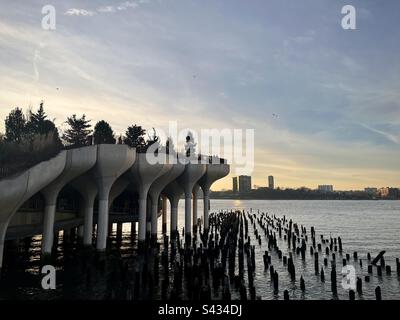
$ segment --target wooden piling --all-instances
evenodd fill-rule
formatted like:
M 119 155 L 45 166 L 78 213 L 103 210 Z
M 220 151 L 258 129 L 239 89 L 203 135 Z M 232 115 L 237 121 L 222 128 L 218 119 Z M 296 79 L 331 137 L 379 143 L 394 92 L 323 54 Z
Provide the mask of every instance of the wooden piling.
M 381 291 L 381 290 L 380 286 L 377 286 L 375 290 L 376 301 L 377 299 L 378 301 L 382 300 Z
M 336 281 L 337 281 L 336 269 L 334 265 L 332 266 L 331 275 L 331 290 L 334 295 L 338 294 L 337 293 L 337 285 Z
M 305 283 L 303 278 L 301 275 L 300 282 L 300 287 L 303 292 L 305 291 Z
M 285 290 L 284 293 L 284 299 L 285 301 L 289 301 L 290 299 L 289 298 L 289 294 L 288 290 Z
M 358 294 L 362 294 L 362 279 L 358 277 L 357 278 L 356 287 Z

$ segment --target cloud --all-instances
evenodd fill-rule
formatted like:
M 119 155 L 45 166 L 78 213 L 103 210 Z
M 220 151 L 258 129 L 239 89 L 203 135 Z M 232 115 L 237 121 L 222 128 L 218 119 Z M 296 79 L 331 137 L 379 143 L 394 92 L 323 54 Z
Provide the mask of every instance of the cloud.
M 396 144 L 400 144 L 400 137 L 384 131 L 374 128 L 362 123 L 360 123 L 360 125 L 370 131 L 378 134 L 382 136 L 387 139 L 387 140 Z
M 101 7 L 96 10 L 100 13 L 111 13 L 116 12 L 116 10 L 114 6 L 103 6 L 105 7 Z
M 139 0 L 135 1 L 125 1 L 120 3 L 116 5 L 109 5 L 100 7 L 96 9 L 97 12 L 102 13 L 115 13 L 119 11 L 125 11 L 129 9 L 134 9 L 140 6 L 140 5 L 149 2 L 146 0 Z
M 70 16 L 92 16 L 96 13 L 95 12 L 84 9 L 72 8 L 65 12 L 65 15 Z
M 116 13 L 120 11 L 125 11 L 129 9 L 134 9 L 138 7 L 140 5 L 149 2 L 146 0 L 139 0 L 135 1 L 127 1 L 121 2 L 116 5 L 107 5 L 99 7 L 94 11 L 84 9 L 72 8 L 66 11 L 64 15 L 73 16 L 92 16 L 96 14 L 105 14 Z

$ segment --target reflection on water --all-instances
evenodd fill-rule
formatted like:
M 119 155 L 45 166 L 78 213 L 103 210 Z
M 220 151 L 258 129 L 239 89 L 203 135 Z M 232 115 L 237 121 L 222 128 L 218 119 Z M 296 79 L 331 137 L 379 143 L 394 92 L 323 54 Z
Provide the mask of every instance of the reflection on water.
M 0 286 L 0 299 L 161 299 L 163 289 L 163 282 L 168 281 L 171 287 L 174 281 L 173 270 L 173 261 L 169 261 L 168 268 L 170 278 L 166 278 L 162 263 L 163 242 L 160 218 L 159 223 L 159 254 L 147 256 L 145 265 L 157 265 L 157 275 L 145 284 L 138 276 L 143 267 L 137 253 L 137 237 L 130 232 L 130 224 L 124 224 L 122 236 L 118 238 L 115 224 L 108 245 L 110 249 L 107 258 L 98 257 L 91 251 L 83 250 L 76 239 L 71 242 L 64 238 L 61 232 L 56 242 L 56 248 L 52 257 L 57 271 L 57 290 L 43 291 L 40 285 L 40 266 L 41 236 L 19 241 L 18 245 L 7 243 L 5 255 L 6 266 L 3 271 Z M 386 250 L 385 258 L 386 264 L 392 267 L 392 275 L 377 276 L 375 268 L 369 283 L 363 281 L 363 295 L 356 294 L 356 299 L 375 299 L 374 288 L 379 285 L 382 289 L 382 299 L 400 299 L 400 279 L 396 272 L 395 258 L 400 257 L 400 201 L 279 201 L 213 200 L 211 209 L 215 211 L 237 208 L 255 213 L 264 212 L 280 217 L 284 215 L 295 222 L 306 227 L 308 234 L 311 226 L 315 227 L 318 240 L 321 234 L 326 238 L 339 236 L 343 239 L 344 254 L 349 253 L 351 257 L 348 263 L 355 267 L 357 276 L 363 279 L 367 272 L 368 262 L 366 258 L 368 251 L 373 257 L 382 250 Z M 275 253 L 271 252 L 272 263 L 279 276 L 279 292 L 275 294 L 268 270 L 264 270 L 263 255 L 268 248 L 264 236 L 259 246 L 254 233 L 253 226 L 249 223 L 249 235 L 252 243 L 255 247 L 256 266 L 254 280 L 256 295 L 264 299 L 282 299 L 284 289 L 288 290 L 291 299 L 333 299 L 330 284 L 330 264 L 324 265 L 325 251 L 320 252 L 319 263 L 324 269 L 326 281 L 321 283 L 320 275 L 315 274 L 313 258 L 307 249 L 306 261 L 293 254 L 296 271 L 296 281 L 292 282 L 285 266 L 279 260 Z M 341 262 L 343 257 L 337 253 L 338 291 L 338 299 L 348 299 L 348 292 L 341 287 Z M 184 202 L 180 201 L 178 224 L 180 232 L 184 225 Z M 290 251 L 285 241 L 278 239 L 278 244 L 284 255 L 288 256 Z M 300 275 L 305 279 L 306 290 L 302 293 L 299 282 Z M 238 299 L 240 295 L 231 283 L 232 299 Z M 358 258 L 362 260 L 362 265 L 353 260 L 353 251 L 358 251 Z M 221 291 L 212 292 L 213 298 L 221 298 Z M 199 201 L 198 213 L 202 213 L 202 206 Z M 177 253 L 177 261 L 183 260 Z M 187 298 L 184 291 L 182 297 Z

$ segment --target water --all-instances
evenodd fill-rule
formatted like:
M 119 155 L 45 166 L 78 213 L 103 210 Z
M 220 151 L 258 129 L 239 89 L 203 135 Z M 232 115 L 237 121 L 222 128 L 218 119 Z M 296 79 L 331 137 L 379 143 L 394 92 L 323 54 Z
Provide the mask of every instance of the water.
M 385 257 L 386 264 L 392 266 L 392 275 L 387 277 L 383 270 L 383 277 L 376 277 L 376 268 L 369 284 L 363 281 L 363 296 L 355 298 L 370 299 L 375 299 L 374 289 L 377 285 L 381 286 L 383 299 L 400 299 L 400 279 L 396 273 L 395 259 L 400 257 L 400 201 L 310 201 L 300 200 L 296 201 L 278 200 L 269 201 L 261 200 L 214 200 L 212 204 L 212 210 L 220 210 L 229 207 L 245 210 L 262 211 L 279 216 L 283 215 L 297 223 L 307 227 L 308 234 L 311 226 L 315 227 L 318 239 L 321 233 L 325 238 L 341 236 L 343 245 L 343 256 L 347 253 L 351 254 L 350 264 L 355 266 L 357 276 L 364 278 L 367 273 L 367 263 L 366 256 L 369 251 L 373 259 L 382 250 L 386 250 Z M 294 299 L 331 299 L 330 284 L 327 280 L 323 285 L 314 274 L 314 264 L 312 260 L 307 260 L 307 264 L 302 264 L 301 259 L 296 259 L 295 264 L 298 278 L 301 274 L 297 270 L 301 270 L 306 283 L 306 293 L 302 296 L 299 289 L 299 282 L 292 286 L 288 274 L 281 265 L 278 269 L 280 280 L 285 282 L 279 287 L 297 289 L 291 292 Z M 256 270 L 256 286 L 263 299 L 274 299 L 269 280 L 269 275 L 265 277 L 263 268 L 262 251 L 256 244 L 259 254 L 256 254 L 256 265 L 261 267 Z M 338 296 L 342 299 L 348 299 L 348 292 L 342 289 L 338 282 Z M 354 250 L 358 252 L 358 258 L 364 260 L 362 269 L 352 258 Z M 342 258 L 338 255 L 336 259 L 338 272 L 340 272 Z M 324 268 L 325 278 L 329 279 L 330 268 Z M 323 251 L 320 255 L 319 260 L 321 266 L 326 253 Z M 274 268 L 278 265 L 274 263 Z
M 400 201 L 298 201 L 276 200 L 272 201 L 260 200 L 211 200 L 211 211 L 234 209 L 256 212 L 267 212 L 271 215 L 282 216 L 306 227 L 309 235 L 311 226 L 315 227 L 318 240 L 321 234 L 326 238 L 341 236 L 343 244 L 343 257 L 348 252 L 351 257 L 347 265 L 354 265 L 357 275 L 363 279 L 363 295 L 356 294 L 356 299 L 375 299 L 374 289 L 378 285 L 382 288 L 382 299 L 400 299 L 400 278 L 396 272 L 395 258 L 400 257 Z M 30 245 L 29 250 L 19 257 L 19 263 L 4 274 L 0 290 L 0 299 L 56 299 L 60 298 L 87 299 L 121 298 L 107 293 L 107 280 L 94 271 L 91 280 L 91 284 L 87 286 L 87 277 L 81 273 L 81 269 L 74 260 L 70 261 L 69 256 L 75 256 L 79 251 L 73 246 L 64 251 L 62 237 L 60 238 L 56 263 L 57 273 L 57 290 L 46 292 L 40 289 L 40 236 L 36 236 Z M 319 275 L 315 275 L 313 258 L 307 249 L 305 262 L 294 253 L 294 261 L 296 272 L 296 281 L 292 282 L 287 271 L 275 253 L 271 253 L 272 257 L 272 264 L 279 275 L 279 293 L 274 294 L 269 272 L 264 270 L 262 255 L 267 248 L 264 238 L 261 247 L 256 241 L 253 231 L 253 227 L 249 224 L 249 232 L 256 251 L 256 263 L 255 280 L 256 294 L 263 299 L 283 299 L 283 290 L 288 289 L 291 299 L 348 299 L 348 293 L 341 285 L 342 256 L 337 253 L 336 262 L 338 277 L 338 296 L 333 298 L 330 287 L 330 264 L 323 266 L 325 250 L 319 253 L 319 265 L 324 267 L 326 282 L 322 283 Z M 130 224 L 124 224 L 122 242 L 120 248 L 115 239 L 109 244 L 116 256 L 108 264 L 117 264 L 122 261 L 128 266 L 128 273 L 132 273 L 135 268 L 137 243 L 131 241 Z M 364 278 L 367 273 L 368 262 L 366 256 L 369 251 L 374 258 L 382 250 L 386 250 L 385 257 L 386 264 L 392 266 L 392 274 L 387 276 L 383 269 L 383 276 L 378 278 L 375 267 L 370 283 L 365 283 Z M 184 226 L 184 201 L 180 201 L 178 224 L 179 233 Z M 286 242 L 278 241 L 279 248 L 287 255 L 289 251 Z M 299 279 L 302 274 L 307 288 L 304 294 L 300 289 Z M 358 258 L 363 260 L 363 266 L 353 259 L 353 251 L 358 251 Z M 199 201 L 198 214 L 200 218 L 203 212 L 202 201 Z M 159 219 L 159 239 L 162 243 L 161 219 Z M 154 299 L 160 297 L 159 289 L 155 291 Z M 238 294 L 232 291 L 232 297 L 237 298 Z M 169 234 L 169 220 L 166 228 Z M 114 226 L 113 233 L 117 232 Z

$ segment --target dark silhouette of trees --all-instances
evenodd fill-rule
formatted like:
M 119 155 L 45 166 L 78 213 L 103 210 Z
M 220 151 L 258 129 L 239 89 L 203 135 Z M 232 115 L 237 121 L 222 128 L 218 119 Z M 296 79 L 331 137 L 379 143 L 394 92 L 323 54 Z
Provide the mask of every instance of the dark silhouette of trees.
M 94 132 L 93 136 L 95 145 L 96 144 L 115 144 L 116 140 L 114 136 L 114 133 L 111 127 L 106 121 L 102 120 L 98 122 L 97 122 L 94 128 Z
M 121 133 L 120 136 L 118 138 L 117 144 L 123 144 L 123 138 Z
M 5 123 L 5 130 L 6 128 L 5 137 L 5 141 L 10 142 L 20 143 L 23 139 L 26 132 L 26 120 L 21 108 L 16 107 L 18 108 L 13 109 L 6 118 Z
M 30 113 L 29 120 L 27 123 L 21 109 L 17 108 L 11 111 L 5 122 L 6 126 L 6 137 L 0 141 L 0 167 L 3 177 L 9 175 L 16 173 L 31 167 L 40 162 L 49 159 L 59 153 L 62 148 L 62 144 L 57 129 L 52 121 L 48 120 L 43 108 L 42 103 L 37 113 Z
M 75 114 L 70 117 L 68 117 L 66 123 L 71 127 L 65 131 L 62 138 L 69 146 L 78 147 L 88 145 L 90 145 L 89 137 L 92 131 L 92 130 L 88 129 L 92 126 L 89 124 L 91 120 L 86 120 L 85 113 L 81 118 L 77 118 Z
M 146 149 L 146 143 L 144 137 L 145 133 L 146 135 L 146 130 L 142 128 L 143 127 L 135 125 L 128 127 L 125 133 L 125 136 L 124 143 L 130 146 L 131 147 L 135 147 L 137 152 L 144 152 Z
M 58 131 L 53 121 L 48 119 L 43 107 L 43 102 L 41 102 L 38 109 L 36 113 L 30 112 L 30 118 L 26 125 L 26 135 L 30 137 L 30 139 L 34 139 L 34 135 L 47 135 L 51 133 L 53 136 L 55 141 L 59 143 L 61 142 L 59 136 Z

